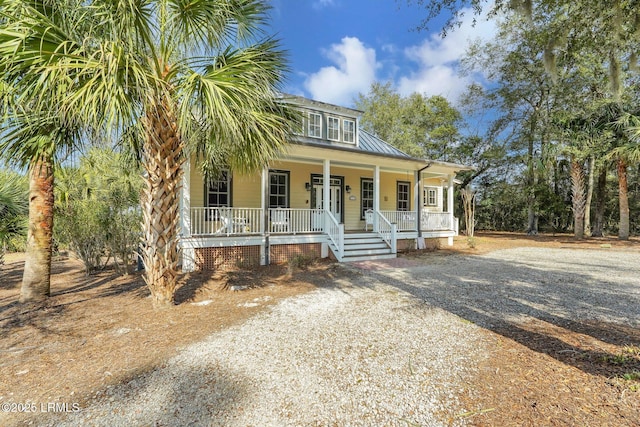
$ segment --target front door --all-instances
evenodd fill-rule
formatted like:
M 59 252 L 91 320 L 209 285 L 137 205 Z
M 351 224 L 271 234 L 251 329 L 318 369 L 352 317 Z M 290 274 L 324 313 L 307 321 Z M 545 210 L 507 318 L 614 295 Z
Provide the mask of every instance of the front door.
M 337 220 L 342 222 L 342 213 L 343 195 L 342 191 L 343 177 L 330 177 L 330 205 L 329 209 Z M 313 209 L 321 210 L 324 209 L 323 200 L 323 176 L 312 176 L 312 182 L 313 182 L 311 198 L 312 202 L 311 205 Z M 313 216 L 312 221 L 314 230 L 321 230 L 323 223 L 323 214 L 317 211 Z

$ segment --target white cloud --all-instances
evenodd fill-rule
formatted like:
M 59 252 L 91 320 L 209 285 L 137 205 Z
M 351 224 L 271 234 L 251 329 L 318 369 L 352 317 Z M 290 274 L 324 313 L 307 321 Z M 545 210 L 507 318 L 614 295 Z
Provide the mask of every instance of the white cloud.
M 316 0 L 312 2 L 312 7 L 317 10 L 321 9 L 328 6 L 332 6 L 335 4 L 335 0 Z
M 457 75 L 454 67 L 445 65 L 434 65 L 436 66 L 425 67 L 407 77 L 401 77 L 397 84 L 398 92 L 403 95 L 408 95 L 415 92 L 429 96 L 438 95 L 442 95 L 454 104 L 457 101 L 471 81 L 469 78 L 463 78 Z
M 327 66 L 312 74 L 306 79 L 304 86 L 310 93 L 313 99 L 345 106 L 351 105 L 355 96 L 361 92 L 366 93 L 374 79 L 377 66 L 375 49 L 365 47 L 359 39 L 354 37 L 344 37 L 339 44 L 332 45 L 324 54 L 336 66 Z
M 461 77 L 457 75 L 457 68 L 458 62 L 464 55 L 467 48 L 472 41 L 481 40 L 490 40 L 496 32 L 496 24 L 494 19 L 487 20 L 486 12 L 478 16 L 474 27 L 473 22 L 474 15 L 471 10 L 465 10 L 461 26 L 450 31 L 445 39 L 434 33 L 420 45 L 408 47 L 404 51 L 405 57 L 411 61 L 418 64 L 418 69 L 399 79 L 397 84 L 399 92 L 404 95 L 414 92 L 424 93 L 428 95 L 442 95 L 455 103 L 464 91 L 467 85 L 473 81 L 473 76 Z

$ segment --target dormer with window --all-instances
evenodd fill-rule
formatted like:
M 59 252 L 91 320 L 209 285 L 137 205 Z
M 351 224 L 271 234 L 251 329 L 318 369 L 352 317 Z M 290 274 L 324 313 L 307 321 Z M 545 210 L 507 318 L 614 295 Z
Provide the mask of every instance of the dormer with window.
M 292 96 L 286 96 L 286 99 L 296 105 L 300 109 L 302 122 L 298 127 L 296 134 L 303 140 L 307 142 L 313 143 L 317 142 L 341 145 L 353 145 L 358 146 L 358 122 L 361 112 L 357 110 L 324 103 L 300 97 Z

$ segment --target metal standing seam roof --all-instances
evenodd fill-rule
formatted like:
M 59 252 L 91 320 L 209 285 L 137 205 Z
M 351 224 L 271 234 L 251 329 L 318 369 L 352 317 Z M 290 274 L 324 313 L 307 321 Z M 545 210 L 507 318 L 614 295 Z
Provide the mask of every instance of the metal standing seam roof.
M 359 128 L 359 148 L 364 151 L 378 154 L 389 155 L 396 157 L 404 157 L 411 160 L 413 158 L 400 150 L 392 146 L 378 137 L 368 132 L 361 128 Z

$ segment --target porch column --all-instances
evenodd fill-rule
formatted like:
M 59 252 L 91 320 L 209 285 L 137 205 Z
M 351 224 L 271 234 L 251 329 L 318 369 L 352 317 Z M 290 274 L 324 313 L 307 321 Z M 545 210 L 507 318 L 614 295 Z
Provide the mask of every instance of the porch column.
M 454 185 L 453 183 L 454 175 L 449 173 L 448 177 L 447 200 L 447 208 L 449 215 L 450 224 L 452 231 L 455 227 L 454 226 Z M 453 237 L 448 237 L 448 245 L 453 247 Z
M 325 211 L 330 211 L 330 160 L 325 159 L 323 163 L 323 207 Z M 326 226 L 325 229 L 326 231 Z
M 260 250 L 260 265 L 269 265 L 270 261 L 269 258 L 270 249 L 269 234 L 269 212 L 268 208 L 269 180 L 269 171 L 267 167 L 262 168 L 261 181 L 261 199 L 262 219 L 260 225 L 260 230 L 263 240 Z
M 326 212 L 330 212 L 330 160 L 324 158 L 323 163 L 323 211 L 323 230 L 326 235 L 329 229 L 329 221 L 328 216 Z M 322 243 L 321 248 L 321 257 L 325 258 L 329 256 L 329 248 L 327 243 Z
M 420 190 L 421 186 L 420 179 L 421 172 L 416 170 L 414 173 L 414 208 L 416 215 L 415 214 L 416 220 L 416 229 L 418 233 L 418 237 L 421 237 L 421 225 L 420 227 L 421 219 L 421 195 L 422 191 Z
M 380 166 L 376 164 L 374 171 L 374 192 L 373 199 L 374 219 L 373 229 L 376 233 L 379 231 L 378 222 L 378 216 L 377 214 L 380 210 Z
M 191 237 L 190 190 L 190 159 L 187 159 L 182 166 L 182 180 L 180 192 L 180 213 L 179 217 L 180 223 L 179 239 L 182 261 L 182 272 L 188 272 L 195 270 L 195 249 L 192 247 L 186 247 L 185 245 L 184 238 Z

